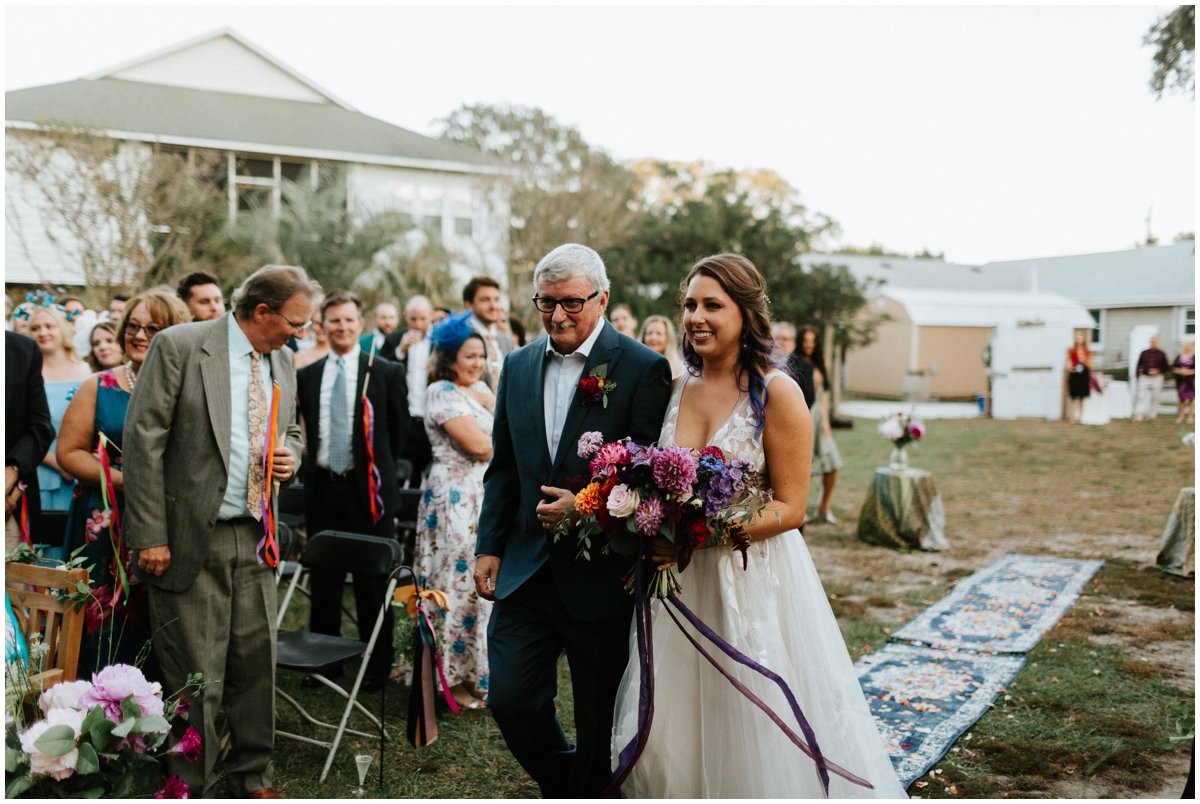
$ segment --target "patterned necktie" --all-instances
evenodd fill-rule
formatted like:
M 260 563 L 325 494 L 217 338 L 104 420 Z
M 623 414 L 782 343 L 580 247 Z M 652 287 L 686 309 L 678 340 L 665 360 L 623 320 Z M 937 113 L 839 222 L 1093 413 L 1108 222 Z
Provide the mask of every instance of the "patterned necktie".
M 261 356 L 255 349 L 251 354 L 251 368 L 249 382 L 249 464 L 247 496 L 247 507 L 251 516 L 261 521 L 262 513 L 261 506 L 264 481 L 262 461 L 265 444 L 268 414 L 266 397 L 261 376 Z
M 349 416 L 347 405 L 345 362 L 343 356 L 336 356 L 337 372 L 333 385 L 330 403 L 329 450 L 329 469 L 336 474 L 344 473 L 348 469 L 350 462 L 350 447 Z

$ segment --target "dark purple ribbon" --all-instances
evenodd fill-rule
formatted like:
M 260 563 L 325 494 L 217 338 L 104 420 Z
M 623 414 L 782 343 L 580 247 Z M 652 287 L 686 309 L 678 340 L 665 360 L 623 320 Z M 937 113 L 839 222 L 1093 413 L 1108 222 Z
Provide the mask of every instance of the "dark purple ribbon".
M 741 653 L 695 615 L 675 594 L 671 593 L 664 602 L 664 608 L 683 634 L 704 657 L 740 692 L 766 714 L 802 752 L 816 762 L 825 797 L 828 798 L 829 772 L 868 789 L 874 789 L 870 782 L 825 759 L 818 746 L 815 735 L 786 681 L 777 674 Z M 653 672 L 651 600 L 645 593 L 644 569 L 648 560 L 643 542 L 635 568 L 634 589 L 637 611 L 636 625 L 641 680 L 639 692 L 637 733 L 619 755 L 618 767 L 609 786 L 602 795 L 609 797 L 616 796 L 645 748 L 653 718 Z M 667 603 L 674 606 L 696 629 L 730 658 L 773 681 L 780 687 L 807 741 L 801 738 L 764 702 L 729 672 L 690 635 Z

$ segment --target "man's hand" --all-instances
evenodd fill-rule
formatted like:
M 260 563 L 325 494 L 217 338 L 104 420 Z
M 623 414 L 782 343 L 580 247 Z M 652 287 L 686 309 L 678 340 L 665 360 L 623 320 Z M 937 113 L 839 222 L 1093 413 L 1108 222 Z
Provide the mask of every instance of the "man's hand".
M 676 546 L 669 540 L 661 536 L 655 536 L 652 540 L 653 556 L 652 560 L 658 570 L 664 570 L 677 564 Z
M 171 562 L 169 546 L 163 545 L 157 547 L 147 548 L 140 551 L 138 567 L 148 574 L 160 576 L 167 570 Z
M 494 601 L 494 595 L 501 561 L 500 557 L 492 555 L 480 555 L 476 557 L 475 569 L 473 575 L 477 593 L 481 597 L 490 601 Z
M 554 498 L 549 502 L 545 501 L 539 502 L 536 509 L 537 517 L 547 531 L 564 518 L 568 509 L 574 507 L 575 494 L 565 489 L 546 486 L 542 486 L 541 491 L 548 497 Z
M 422 339 L 423 334 L 415 330 L 409 329 L 403 336 L 397 347 L 397 353 L 401 355 L 405 355 L 410 347 Z
M 14 466 L 9 465 L 5 467 L 6 471 L 6 485 L 5 494 L 7 495 L 11 494 L 19 478 L 18 469 Z
M 273 468 L 272 478 L 281 481 L 286 481 L 292 476 L 295 466 L 295 456 L 289 448 L 283 446 L 279 446 L 274 449 Z

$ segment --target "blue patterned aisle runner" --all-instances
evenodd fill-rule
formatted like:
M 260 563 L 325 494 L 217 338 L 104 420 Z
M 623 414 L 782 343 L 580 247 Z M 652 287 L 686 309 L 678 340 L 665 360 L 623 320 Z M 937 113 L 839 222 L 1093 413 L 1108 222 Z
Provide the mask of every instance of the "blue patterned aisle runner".
M 1085 584 L 1105 562 L 1009 554 L 959 583 L 947 597 L 927 609 L 890 637 L 892 641 L 876 653 L 862 656 L 856 664 L 859 680 L 902 784 L 908 786 L 941 759 L 957 738 L 975 723 L 1027 662 L 1022 654 L 1033 648 L 1078 598 Z
M 901 783 L 906 787 L 921 776 L 943 756 L 959 736 L 976 722 L 1026 663 L 1025 656 L 998 656 L 967 651 L 958 652 L 939 650 L 924 646 L 891 643 L 875 653 L 863 656 L 856 665 L 860 682 Z
M 1032 649 L 1074 603 L 1086 583 L 1104 564 L 1104 560 L 1076 560 L 1009 553 L 988 567 L 961 581 L 949 595 L 926 610 L 891 636 L 892 640 L 921 642 L 938 648 L 1006 653 L 1023 653 Z

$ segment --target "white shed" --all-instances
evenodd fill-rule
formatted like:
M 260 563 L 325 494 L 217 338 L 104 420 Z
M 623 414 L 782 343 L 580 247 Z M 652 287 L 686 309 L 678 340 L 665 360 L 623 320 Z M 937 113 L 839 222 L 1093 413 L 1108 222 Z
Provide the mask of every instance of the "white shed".
M 850 351 L 846 356 L 845 388 L 848 392 L 880 397 L 929 396 L 942 399 L 971 398 L 988 391 L 988 370 L 984 352 L 991 354 L 993 414 L 1002 418 L 1030 415 L 1058 418 L 1061 405 L 1061 368 L 1075 328 L 1091 329 L 1092 319 L 1083 306 L 1057 294 L 996 291 L 939 290 L 918 288 L 891 288 L 884 285 L 867 309 L 888 314 L 891 319 L 880 326 L 877 340 L 869 346 Z

